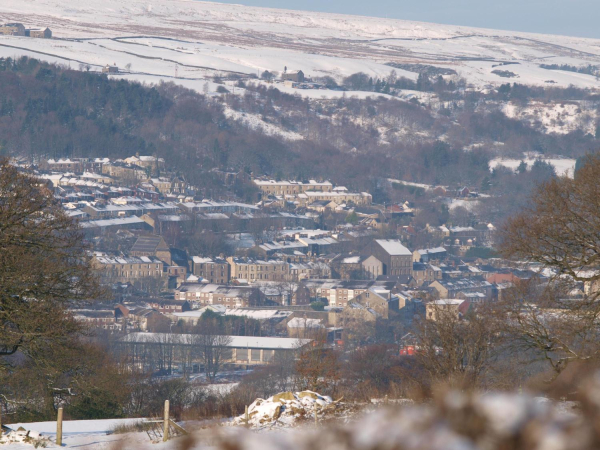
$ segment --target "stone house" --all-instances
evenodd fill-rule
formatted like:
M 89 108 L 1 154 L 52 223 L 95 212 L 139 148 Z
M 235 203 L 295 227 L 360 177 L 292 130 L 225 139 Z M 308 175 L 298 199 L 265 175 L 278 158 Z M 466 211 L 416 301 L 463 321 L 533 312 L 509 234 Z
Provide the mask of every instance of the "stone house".
M 222 305 L 229 309 L 247 307 L 255 303 L 260 303 L 262 300 L 262 295 L 258 289 L 246 286 L 222 286 L 214 284 L 190 283 L 185 283 L 175 290 L 175 299 L 180 300 L 186 300 L 199 306 L 214 305 Z
M 434 261 L 441 261 L 447 257 L 447 250 L 443 247 L 436 247 L 438 248 L 426 249 L 421 249 L 413 251 L 413 262 L 428 263 Z
M 19 23 L 8 23 L 0 26 L 0 35 L 21 36 L 26 36 L 26 30 L 23 24 Z
M 383 289 L 393 291 L 396 285 L 396 281 L 379 281 L 357 280 L 306 280 L 304 283 L 305 287 L 309 289 L 311 298 L 318 300 L 323 299 L 332 307 L 345 307 L 357 297 L 364 293 L 371 288 Z
M 459 297 L 459 294 L 476 293 L 483 293 L 488 300 L 492 299 L 493 293 L 493 286 L 490 282 L 469 278 L 461 278 L 463 279 L 436 280 L 430 283 L 428 287 L 435 289 L 438 293 L 440 298 L 454 299 Z
M 442 270 L 438 267 L 430 264 L 426 264 L 418 262 L 413 262 L 413 277 L 418 286 L 430 283 L 436 280 L 441 280 L 443 275 Z
M 230 279 L 230 265 L 225 259 L 219 258 L 205 258 L 197 256 L 192 257 L 192 273 L 196 276 L 215 284 L 227 284 Z
M 390 311 L 399 312 L 399 297 L 392 294 L 389 290 L 377 288 L 371 288 L 365 292 L 357 296 L 353 301 L 353 303 L 358 303 L 364 306 L 364 307 L 373 309 L 379 317 L 386 319 L 390 318 Z
M 92 268 L 99 272 L 100 277 L 107 282 L 133 282 L 145 278 L 162 278 L 164 263 L 156 258 L 151 256 L 135 257 L 112 257 L 101 254 L 97 254 L 92 257 L 91 264 Z
M 274 196 L 294 196 L 308 191 L 323 192 L 333 192 L 333 187 L 332 183 L 328 181 L 322 182 L 318 182 L 314 180 L 310 180 L 306 182 L 291 181 L 287 180 L 282 181 L 270 180 L 264 180 L 254 179 L 253 181 L 263 194 L 267 196 L 273 195 Z
M 426 308 L 426 319 L 435 321 L 445 314 L 449 314 L 455 318 L 461 318 L 468 312 L 470 305 L 469 300 L 455 299 L 449 299 L 445 298 L 427 303 Z
M 147 302 L 149 307 L 154 310 L 164 314 L 169 313 L 178 313 L 190 311 L 192 309 L 189 301 L 183 300 L 172 300 L 158 299 L 156 300 L 150 300 Z
M 291 81 L 299 83 L 303 83 L 305 80 L 305 76 L 303 71 L 301 70 L 286 71 L 281 75 L 281 79 L 284 81 Z
M 95 328 L 99 328 L 112 330 L 119 328 L 116 319 L 114 310 L 74 310 L 72 313 L 75 320 L 85 323 Z
M 44 29 L 32 29 L 26 30 L 26 33 L 28 37 L 34 38 L 51 39 L 52 37 L 52 31 L 47 27 Z
M 290 266 L 287 262 L 279 260 L 257 260 L 250 258 L 240 258 L 230 257 L 226 259 L 230 266 L 230 279 L 246 280 L 251 283 L 258 281 L 288 281 L 290 277 Z
M 111 65 L 108 64 L 102 68 L 102 73 L 111 74 L 115 74 L 119 72 L 118 66 L 114 65 L 111 66 Z

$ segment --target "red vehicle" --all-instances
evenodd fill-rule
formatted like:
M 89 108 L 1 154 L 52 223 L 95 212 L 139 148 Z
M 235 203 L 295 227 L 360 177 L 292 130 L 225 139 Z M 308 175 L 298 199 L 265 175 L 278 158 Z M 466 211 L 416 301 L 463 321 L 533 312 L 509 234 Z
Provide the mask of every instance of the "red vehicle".
M 399 352 L 399 355 L 404 356 L 409 355 L 411 356 L 415 354 L 415 346 L 411 345 L 409 345 L 401 348 Z

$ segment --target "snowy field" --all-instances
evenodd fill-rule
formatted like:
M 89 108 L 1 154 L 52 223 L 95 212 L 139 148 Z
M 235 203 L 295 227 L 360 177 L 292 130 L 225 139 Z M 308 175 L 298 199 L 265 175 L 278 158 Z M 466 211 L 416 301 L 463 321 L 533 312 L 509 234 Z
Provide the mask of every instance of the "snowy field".
M 106 434 L 116 426 L 132 424 L 140 421 L 140 419 L 115 419 L 110 420 L 67 421 L 63 422 L 63 447 L 70 448 L 80 448 L 93 450 L 101 449 L 120 448 L 116 446 L 123 440 L 123 435 Z M 56 422 L 39 422 L 35 423 L 12 424 L 7 426 L 15 430 L 20 427 L 41 433 L 43 437 L 49 438 L 50 442 L 46 448 L 60 448 L 55 444 L 56 434 Z M 170 448 L 163 445 L 152 445 L 146 433 L 127 434 L 128 442 L 127 448 L 143 449 L 148 448 Z M 2 448 L 9 448 L 13 450 L 30 450 L 35 447 L 29 443 L 3 445 Z
M 130 73 L 125 77 L 149 83 L 171 80 L 199 91 L 203 89 L 207 79 L 218 73 L 260 74 L 264 70 L 302 69 L 308 77 L 328 75 L 338 79 L 359 71 L 380 77 L 387 76 L 393 69 L 385 63 L 425 64 L 453 70 L 479 88 L 510 82 L 550 86 L 576 86 L 599 88 L 594 76 L 542 69 L 539 64 L 600 65 L 600 40 L 510 32 L 386 19 L 270 9 L 187 0 L 87 0 L 83 2 L 72 0 L 3 0 L 0 4 L 0 22 L 22 22 L 28 27 L 50 27 L 56 39 L 50 40 L 0 36 L 0 56 L 27 55 L 77 68 L 89 64 L 93 71 L 113 62 L 122 68 L 131 63 Z M 335 97 L 343 94 L 335 91 L 306 91 L 289 89 L 302 95 L 319 98 L 324 96 Z M 510 79 L 493 74 L 493 70 L 505 70 L 515 74 Z M 399 76 L 416 79 L 417 73 L 395 69 Z M 211 92 L 216 87 L 211 83 L 208 87 Z

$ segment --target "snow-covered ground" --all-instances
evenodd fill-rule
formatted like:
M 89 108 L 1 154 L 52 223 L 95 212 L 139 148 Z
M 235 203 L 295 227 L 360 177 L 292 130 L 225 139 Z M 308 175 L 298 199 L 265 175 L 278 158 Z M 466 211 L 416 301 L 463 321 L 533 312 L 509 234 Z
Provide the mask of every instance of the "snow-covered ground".
M 523 159 L 510 159 L 496 158 L 490 161 L 490 171 L 491 171 L 498 166 L 503 166 L 515 170 L 518 168 L 523 160 L 530 170 L 535 161 L 539 159 L 554 166 L 555 171 L 558 176 L 566 176 L 572 178 L 575 171 L 576 160 L 567 158 L 546 158 L 539 156 L 526 155 Z
M 122 441 L 123 435 L 106 434 L 117 426 L 124 425 L 135 424 L 142 419 L 110 419 L 105 420 L 67 421 L 63 422 L 63 446 L 69 448 L 104 449 L 112 448 Z M 42 436 L 50 439 L 47 448 L 60 448 L 55 445 L 56 433 L 56 421 L 51 422 L 21 423 L 8 425 L 10 428 L 15 430 L 22 426 L 25 429 L 40 432 Z M 127 435 L 130 440 L 130 444 L 136 448 L 145 448 L 146 443 L 150 448 L 150 440 L 146 433 L 135 433 L 135 435 Z M 34 448 L 32 444 L 12 444 L 1 447 L 17 450 L 25 449 L 30 450 Z
M 454 210 L 459 207 L 464 208 L 469 211 L 472 212 L 480 205 L 480 201 L 471 199 L 470 200 L 464 199 L 448 199 L 447 205 L 450 211 Z
M 512 82 L 558 86 L 599 87 L 594 76 L 542 69 L 539 64 L 600 65 L 600 40 L 510 32 L 388 19 L 272 9 L 187 0 L 85 0 L 5 0 L 0 3 L 0 22 L 21 22 L 30 27 L 49 26 L 57 39 L 47 40 L 22 37 L 0 37 L 0 56 L 27 55 L 77 68 L 80 63 L 90 64 L 95 71 L 105 64 L 115 63 L 122 68 L 131 63 L 131 78 L 150 83 L 169 79 L 201 91 L 206 80 L 218 72 L 237 72 L 245 74 L 258 74 L 265 70 L 301 69 L 310 77 L 328 75 L 339 78 L 361 71 L 373 76 L 386 77 L 392 70 L 386 63 L 418 63 L 452 69 L 478 87 Z M 298 92 L 302 95 L 319 97 L 343 95 L 334 91 Z M 515 74 L 514 79 L 499 77 L 493 70 L 506 70 Z M 415 79 L 417 73 L 396 69 L 397 75 Z
M 594 109 L 585 109 L 577 102 L 565 102 L 547 103 L 539 102 L 531 103 L 525 107 L 521 107 L 511 102 L 503 105 L 503 111 L 507 117 L 522 120 L 540 128 L 543 132 L 550 133 L 566 134 L 577 130 L 581 130 L 585 133 L 593 135 L 595 133 L 597 114 Z
M 303 136 L 297 133 L 283 129 L 277 125 L 268 123 L 262 120 L 261 116 L 257 114 L 243 113 L 227 107 L 224 112 L 226 116 L 243 123 L 250 128 L 255 129 L 261 129 L 264 134 L 283 137 L 288 140 L 300 140 L 304 139 Z

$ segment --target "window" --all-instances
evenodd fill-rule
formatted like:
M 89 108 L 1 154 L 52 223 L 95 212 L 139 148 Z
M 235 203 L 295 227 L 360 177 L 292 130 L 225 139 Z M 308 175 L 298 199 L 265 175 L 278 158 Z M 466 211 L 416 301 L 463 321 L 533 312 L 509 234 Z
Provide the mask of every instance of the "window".
M 254 361 L 260 361 L 261 359 L 261 350 L 259 349 L 252 349 L 251 352 L 251 360 Z
M 271 362 L 274 356 L 274 350 L 264 350 L 263 353 L 263 361 L 269 362 L 270 360 Z
M 237 349 L 236 352 L 236 359 L 240 361 L 248 361 L 248 353 L 247 349 Z
M 224 361 L 228 361 L 233 359 L 233 350 L 230 348 L 224 348 L 222 352 L 222 360 Z

